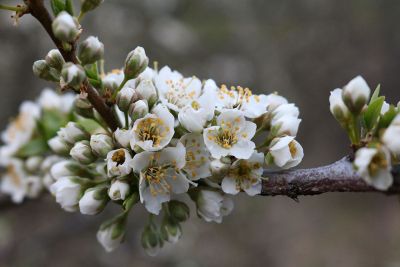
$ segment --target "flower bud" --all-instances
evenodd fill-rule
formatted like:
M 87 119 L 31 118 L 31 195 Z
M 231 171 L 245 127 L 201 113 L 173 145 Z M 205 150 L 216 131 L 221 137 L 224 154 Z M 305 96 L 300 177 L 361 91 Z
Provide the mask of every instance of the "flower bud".
M 152 225 L 148 225 L 144 230 L 142 234 L 141 242 L 143 247 L 148 255 L 151 256 L 156 256 L 160 250 L 163 245 L 163 242 L 154 226 Z
M 272 119 L 272 120 L 271 124 L 272 128 L 271 132 L 276 136 L 288 135 L 291 136 L 296 136 L 297 134 L 301 119 L 298 118 L 290 115 L 285 115 L 278 119 Z
M 31 156 L 33 157 L 29 157 L 25 162 L 25 166 L 27 170 L 27 171 L 32 172 L 36 172 L 41 169 L 40 168 L 43 161 L 43 157 L 39 156 Z
M 111 221 L 103 223 L 97 233 L 97 239 L 98 241 L 108 253 L 114 250 L 119 246 L 123 239 L 125 235 L 125 229 L 126 221 L 125 217 L 119 216 L 117 217 L 116 217 Z
M 73 146 L 73 147 L 70 152 L 71 157 L 77 161 L 82 164 L 89 164 L 95 161 L 96 160 L 96 156 L 94 155 L 90 146 L 89 141 L 85 140 L 82 141 L 78 142 Z
M 74 102 L 74 111 L 79 115 L 86 118 L 92 118 L 94 117 L 94 113 L 92 104 L 86 99 L 78 97 Z
M 114 146 L 113 141 L 111 137 L 105 134 L 96 134 L 91 136 L 90 142 L 90 146 L 94 154 L 98 156 L 99 157 L 104 158 L 108 155 L 106 154 L 112 150 L 113 150 Z
M 128 183 L 126 181 L 118 180 L 114 180 L 112 183 L 110 188 L 109 189 L 108 194 L 110 198 L 111 199 L 115 201 L 120 200 L 125 200 L 125 199 L 128 195 L 130 191 L 130 187 Z
M 349 110 L 355 114 L 359 114 L 369 99 L 370 95 L 370 89 L 368 85 L 364 79 L 360 76 L 357 76 L 357 77 L 351 80 L 343 89 L 342 96 L 343 96 L 343 100 L 346 105 L 349 109 Z
M 98 7 L 104 0 L 84 0 L 81 5 L 81 11 L 82 13 L 86 13 Z
M 64 11 L 61 11 L 54 20 L 52 24 L 52 29 L 55 36 L 58 39 L 65 42 L 73 42 L 79 35 L 81 31 L 80 26 L 77 20 L 68 13 Z
M 126 86 L 120 90 L 117 95 L 116 102 L 120 110 L 124 112 L 128 111 L 131 104 L 132 103 L 138 99 L 137 96 L 137 95 L 134 89 L 128 86 Z
M 149 111 L 149 107 L 147 101 L 145 100 L 139 100 L 129 106 L 131 107 L 129 109 L 129 114 L 133 122 L 134 121 L 141 118 L 142 118 L 147 115 Z
M 101 43 L 97 37 L 91 36 L 85 40 L 85 41 L 80 44 L 78 51 L 78 56 L 83 66 L 84 65 L 92 64 L 99 60 L 103 58 L 104 54 L 104 47 L 103 43 Z
M 304 155 L 303 149 L 299 143 L 291 136 L 286 136 L 274 139 L 271 144 L 269 151 L 266 157 L 266 164 L 273 164 L 283 169 L 288 169 L 297 166 L 301 161 Z
M 84 167 L 76 162 L 71 160 L 63 160 L 59 162 L 58 162 L 51 167 L 50 172 L 51 176 L 56 180 L 57 180 L 63 177 L 72 176 L 81 176 L 82 174 L 86 174 L 85 171 Z
M 34 75 L 40 78 L 48 81 L 59 82 L 60 80 L 60 76 L 55 69 L 51 68 L 48 63 L 44 60 L 37 60 L 39 61 L 35 61 L 33 65 L 33 71 Z
M 187 220 L 190 216 L 190 210 L 188 206 L 184 203 L 176 200 L 171 200 L 168 204 L 170 216 L 175 220 L 179 222 L 183 222 Z
M 56 136 L 49 140 L 48 139 L 48 144 L 52 151 L 60 155 L 68 155 L 72 147 L 71 145 L 62 138 L 60 136 Z
M 65 63 L 65 61 L 58 49 L 53 49 L 49 51 L 45 58 L 46 63 L 52 68 L 56 69 L 59 72 L 61 72 L 62 68 Z
M 398 114 L 393 120 L 390 125 L 385 131 L 382 137 L 382 141 L 394 155 L 399 156 L 400 156 L 400 114 Z
M 82 127 L 77 124 L 73 122 L 69 122 L 65 127 L 60 129 L 58 132 L 58 136 L 59 136 L 65 141 L 71 144 L 75 144 L 76 142 L 89 139 L 89 135 Z
M 154 104 L 157 100 L 157 94 L 156 89 L 152 81 L 147 79 L 143 79 L 145 80 L 141 80 L 139 84 L 136 88 L 136 92 L 138 93 L 140 98 L 148 101 L 150 107 L 154 105 Z
M 171 243 L 175 243 L 179 240 L 182 235 L 182 230 L 180 224 L 170 219 L 165 219 L 162 224 L 161 227 L 161 236 L 163 239 L 164 240 Z
M 125 79 L 129 80 L 135 78 L 147 68 L 149 60 L 147 56 L 146 55 L 145 50 L 141 47 L 137 47 L 127 55 L 127 57 L 125 61 L 125 65 L 124 69 Z
M 62 177 L 49 187 L 52 194 L 56 197 L 56 202 L 60 204 L 63 209 L 69 212 L 73 212 L 78 209 L 78 205 L 79 199 L 82 193 L 82 192 L 90 181 L 90 180 L 84 178 L 74 177 Z
M 129 164 L 132 159 L 132 157 L 127 149 L 118 149 L 116 150 L 110 151 L 107 155 L 107 164 L 108 176 L 110 177 L 121 176 L 125 176 L 129 174 L 132 170 L 132 169 Z
M 70 62 L 64 64 L 61 73 L 61 78 L 62 86 L 68 85 L 78 91 L 80 87 L 83 82 L 86 78 L 86 75 L 84 69 L 79 65 L 74 64 Z
M 268 105 L 267 107 L 268 111 L 272 111 L 278 107 L 283 104 L 287 104 L 288 103 L 287 99 L 281 96 L 276 93 L 272 93 L 272 94 L 267 95 L 266 101 L 267 101 Z
M 122 129 L 118 128 L 114 133 L 114 137 L 116 141 L 121 147 L 126 148 L 130 147 L 131 133 L 131 131 L 126 129 Z
M 347 107 L 343 101 L 342 94 L 342 89 L 336 89 L 332 91 L 331 91 L 329 99 L 330 105 L 330 110 L 333 115 L 337 121 L 342 122 L 344 122 L 348 118 L 350 113 Z
M 82 197 L 79 201 L 79 208 L 81 213 L 87 215 L 93 215 L 97 214 L 103 210 L 105 206 L 108 201 L 107 191 L 107 187 L 105 186 L 97 186 L 99 187 L 95 187 L 87 189 Z
M 214 221 L 221 224 L 223 216 L 227 216 L 233 209 L 233 202 L 231 198 L 226 197 L 226 195 L 218 191 L 210 190 L 200 190 L 197 194 L 195 198 L 197 208 L 197 212 L 199 216 L 208 222 Z

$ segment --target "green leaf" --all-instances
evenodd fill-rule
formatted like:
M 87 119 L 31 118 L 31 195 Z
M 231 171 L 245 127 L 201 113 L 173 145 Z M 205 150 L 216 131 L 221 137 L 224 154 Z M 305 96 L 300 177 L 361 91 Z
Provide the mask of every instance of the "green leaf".
M 72 16 L 74 16 L 74 9 L 73 4 L 71 0 L 66 0 L 65 3 L 66 1 L 65 6 L 65 10 Z
M 49 150 L 47 143 L 42 137 L 41 137 L 34 139 L 29 142 L 20 148 L 21 149 L 17 152 L 17 156 L 20 157 L 24 158 L 39 155 L 41 155 Z
M 379 83 L 375 90 L 370 100 L 370 103 L 374 102 L 379 96 L 380 90 L 380 85 Z
M 64 11 L 68 12 L 72 17 L 73 15 L 73 5 L 71 0 L 51 0 L 50 3 L 53 13 L 56 17 L 60 12 Z
M 87 119 L 86 118 L 79 120 L 77 123 L 81 126 L 88 132 L 92 134 L 98 131 L 101 127 L 97 122 L 91 119 Z
M 389 109 L 386 113 L 381 116 L 378 126 L 378 129 L 386 128 L 391 124 L 392 120 L 396 117 L 397 113 L 396 109 L 394 105 L 390 105 Z
M 368 108 L 367 109 L 364 114 L 364 122 L 366 127 L 369 131 L 373 129 L 376 125 L 377 122 L 380 115 L 380 112 L 385 99 L 385 97 L 384 96 L 380 96 L 382 97 L 375 98 L 375 100 L 369 104 Z
M 68 117 L 60 112 L 60 111 L 52 109 L 44 109 L 40 121 L 38 121 L 38 126 L 45 140 L 48 140 L 55 136 L 57 132 L 61 127 L 65 126 L 68 121 Z

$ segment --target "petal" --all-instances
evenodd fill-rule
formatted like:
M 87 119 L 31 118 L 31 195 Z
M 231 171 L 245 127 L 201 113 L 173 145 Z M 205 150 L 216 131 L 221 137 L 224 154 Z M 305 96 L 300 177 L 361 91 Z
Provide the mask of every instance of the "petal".
M 232 177 L 225 177 L 222 182 L 221 186 L 223 191 L 224 192 L 228 194 L 236 195 L 240 191 L 238 187 L 237 186 L 236 179 L 235 179 Z
M 242 140 L 240 141 L 234 145 L 232 147 L 230 151 L 230 155 L 234 156 L 239 159 L 248 159 L 253 154 L 255 147 L 255 146 L 254 142 L 245 140 Z
M 244 188 L 244 190 L 249 196 L 253 196 L 257 195 L 261 193 L 262 185 L 261 181 L 259 181 L 249 187 Z

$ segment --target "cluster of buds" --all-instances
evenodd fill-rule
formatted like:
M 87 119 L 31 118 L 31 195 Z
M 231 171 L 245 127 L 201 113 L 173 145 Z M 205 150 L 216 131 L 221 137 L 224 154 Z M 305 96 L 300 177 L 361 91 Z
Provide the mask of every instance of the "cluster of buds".
M 393 166 L 399 163 L 398 161 L 400 153 L 399 137 L 400 129 L 400 112 L 399 105 L 395 106 L 387 103 L 384 96 L 379 96 L 380 90 L 379 85 L 371 97 L 370 96 L 371 91 L 365 80 L 360 75 L 352 80 L 342 89 L 336 89 L 332 91 L 329 99 L 331 112 L 339 123 L 346 131 L 352 143 L 355 153 L 354 167 L 358 174 L 369 184 L 380 190 L 386 190 L 393 184 L 393 178 L 391 171 Z

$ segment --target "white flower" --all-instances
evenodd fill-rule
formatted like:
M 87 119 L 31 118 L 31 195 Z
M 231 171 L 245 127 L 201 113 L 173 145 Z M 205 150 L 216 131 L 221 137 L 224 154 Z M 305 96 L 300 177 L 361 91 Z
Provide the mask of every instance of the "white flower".
M 264 155 L 263 153 L 254 152 L 250 158 L 246 160 L 241 159 L 234 162 L 231 166 L 225 177 L 222 182 L 221 187 L 224 192 L 230 194 L 237 194 L 242 190 L 246 192 L 249 196 L 253 196 L 261 193 L 262 183 L 261 185 L 263 171 Z
M 157 87 L 160 100 L 164 104 L 173 111 L 178 112 L 185 106 L 193 100 L 195 100 L 200 96 L 201 92 L 201 81 L 195 77 L 185 78 L 177 71 L 172 71 L 168 66 L 164 66 L 154 78 L 156 87 Z
M 272 163 L 281 168 L 286 169 L 291 168 L 297 166 L 301 162 L 304 155 L 303 149 L 299 143 L 291 136 L 287 136 L 278 138 L 272 141 L 271 148 L 269 149 L 269 153 L 272 158 Z
M 367 102 L 370 96 L 370 89 L 368 85 L 364 79 L 360 76 L 357 76 L 348 83 L 343 89 L 343 100 L 346 104 L 348 108 L 354 112 L 360 112 L 363 107 Z
M 350 112 L 344 102 L 342 96 L 343 94 L 341 89 L 338 88 L 332 91 L 331 91 L 329 99 L 330 105 L 330 110 L 331 112 L 337 120 L 341 121 L 344 119 L 348 118 Z
M 0 188 L 1 192 L 11 196 L 12 201 L 16 203 L 21 203 L 26 195 L 27 194 L 26 177 L 27 175 L 23 169 L 23 161 L 16 159 L 11 159 L 8 164 L 7 171 L 4 175 L 1 180 L 1 184 Z
M 131 166 L 134 172 L 140 175 L 139 187 L 140 199 L 150 213 L 158 215 L 161 209 L 161 204 L 170 200 L 171 193 L 179 194 L 187 192 L 189 185 L 189 180 L 182 174 L 181 170 L 185 165 L 185 157 L 186 151 L 184 147 L 181 143 L 178 143 L 177 147 L 169 147 L 164 149 L 159 152 L 150 152 L 146 151 L 135 155 L 131 162 Z
M 147 79 L 143 79 L 143 81 L 142 79 L 137 87 L 136 87 L 135 91 L 139 94 L 141 98 L 146 100 L 150 103 L 154 103 L 155 102 L 157 98 L 157 94 L 156 89 L 152 81 L 152 80 Z
M 274 109 L 273 114 L 273 119 L 277 120 L 282 117 L 285 116 L 291 116 L 296 118 L 298 117 L 300 112 L 299 111 L 298 107 L 294 106 L 296 105 L 292 103 L 288 104 L 283 104 Z
M 126 181 L 116 180 L 114 181 L 113 181 L 109 189 L 108 194 L 110 198 L 111 199 L 115 201 L 118 200 L 125 200 L 125 199 L 128 195 L 130 191 L 130 187 L 128 183 Z
M 254 151 L 255 145 L 251 140 L 255 134 L 256 130 L 256 124 L 252 122 L 246 121 L 242 112 L 238 110 L 223 110 L 217 118 L 217 126 L 210 127 L 204 130 L 204 141 L 212 156 L 217 159 L 229 155 L 234 156 L 239 159 L 248 159 Z
M 38 105 L 44 109 L 57 110 L 61 111 L 63 113 L 67 113 L 71 111 L 72 110 L 72 106 L 75 99 L 74 95 L 72 94 L 66 93 L 68 94 L 61 95 L 57 93 L 53 90 L 49 88 L 45 88 L 41 93 L 38 99 Z
M 174 134 L 174 126 L 175 120 L 172 114 L 168 110 L 165 106 L 161 105 L 157 105 L 152 111 L 152 113 L 147 114 L 144 118 L 136 120 L 133 126 L 132 133 L 131 146 L 133 150 L 136 145 L 146 151 L 157 151 L 165 147 L 171 140 Z
M 101 186 L 97 187 L 95 187 L 87 189 L 79 201 L 79 208 L 81 213 L 87 215 L 93 215 L 97 214 L 103 210 L 108 199 L 107 198 L 107 187 Z
M 384 101 L 382 106 L 381 109 L 380 114 L 383 115 L 388 111 L 389 111 L 390 107 L 390 103 L 389 105 L 386 101 Z
M 366 147 L 360 149 L 356 152 L 354 164 L 357 170 L 357 173 L 364 179 L 366 183 L 380 190 L 386 190 L 391 186 L 393 182 L 393 178 L 391 172 L 391 162 L 390 155 L 387 149 L 383 147 L 379 148 L 364 148 Z
M 120 85 L 124 79 L 124 74 L 122 70 L 118 69 L 115 69 L 103 77 L 102 78 L 102 82 L 104 87 L 112 90 L 116 90 Z
M 397 156 L 400 155 L 400 114 L 398 114 L 393 120 L 390 125 L 385 131 L 382 137 L 381 138 L 382 141 L 387 147 L 391 152 Z
M 182 108 L 178 115 L 179 122 L 181 123 L 184 128 L 190 132 L 201 132 L 206 125 L 208 121 L 209 121 L 214 117 L 214 113 L 215 107 L 213 103 L 214 101 L 210 94 L 205 94 L 198 99 L 190 101 L 190 103 Z
M 132 157 L 127 149 L 118 149 L 116 150 L 110 151 L 107 155 L 107 160 L 106 158 L 107 164 L 108 176 L 110 177 L 121 176 L 125 176 L 131 173 L 131 168 L 129 165 L 130 160 L 131 162 Z
M 132 136 L 131 130 L 123 129 L 118 128 L 114 133 L 114 137 L 116 141 L 120 146 L 124 148 L 128 148 L 130 145 L 131 136 Z
M 185 135 L 180 138 L 180 142 L 185 146 L 186 152 L 186 163 L 183 169 L 187 175 L 188 178 L 193 181 L 211 176 L 210 156 L 211 156 L 204 143 L 202 134 L 190 133 Z
M 125 234 L 123 229 L 121 232 L 121 226 L 119 222 L 115 222 L 117 223 L 112 223 L 111 225 L 107 225 L 107 227 L 101 227 L 99 231 L 97 233 L 97 239 L 98 241 L 103 247 L 107 252 L 111 252 L 117 248 L 121 243 L 123 240 Z
M 266 101 L 268 104 L 268 111 L 272 111 L 278 107 L 283 104 L 287 104 L 288 103 L 287 99 L 282 96 L 281 96 L 276 93 L 273 93 L 266 96 Z
M 271 122 L 272 130 L 275 134 L 275 136 L 289 135 L 290 136 L 296 136 L 297 134 L 301 119 L 298 118 L 290 115 L 283 115 L 283 116 L 277 119 L 273 118 Z
M 78 180 L 80 179 L 82 180 L 84 179 L 73 177 L 63 177 L 59 179 L 49 187 L 52 194 L 56 197 L 56 202 L 60 204 L 63 209 L 69 212 L 73 212 L 78 209 L 78 205 L 79 199 L 83 189 Z
M 233 85 L 229 90 L 224 84 L 219 89 L 213 80 L 208 80 L 204 87 L 204 94 L 209 96 L 213 101 L 216 107 L 216 109 L 220 111 L 224 109 L 237 109 L 243 111 L 244 116 L 248 118 L 256 118 L 262 115 L 267 112 L 268 103 L 268 99 L 266 95 L 257 95 L 253 94 L 249 88 L 244 88 L 240 86 L 234 87 Z
M 206 221 L 209 222 L 213 221 L 221 224 L 223 216 L 229 215 L 233 209 L 234 205 L 232 199 L 228 198 L 222 193 L 217 191 L 207 190 L 200 190 L 196 199 L 197 211 L 198 215 Z
M 25 180 L 26 188 L 26 196 L 30 198 L 36 198 L 40 195 L 41 191 L 42 193 L 43 185 L 41 177 L 33 175 L 31 175 L 26 177 L 26 182 Z

